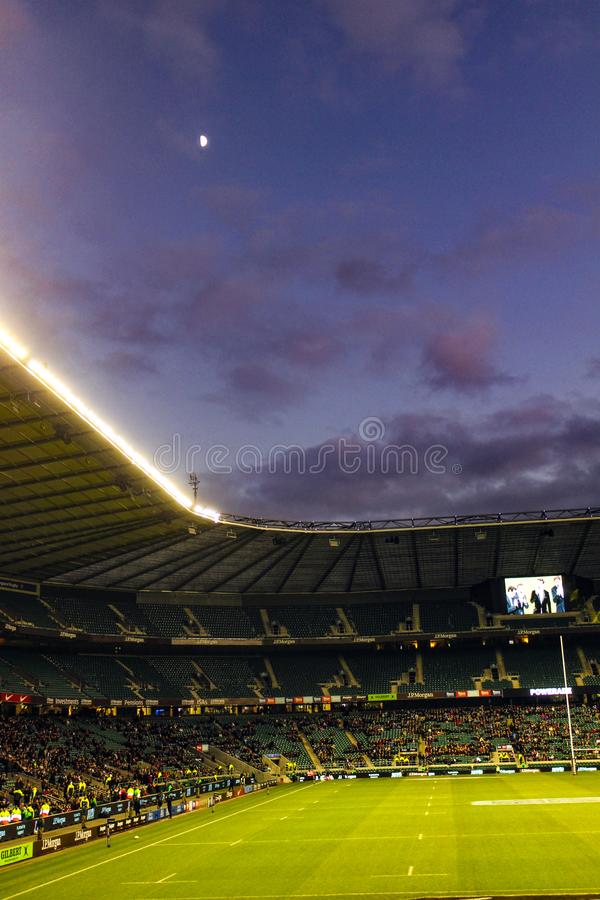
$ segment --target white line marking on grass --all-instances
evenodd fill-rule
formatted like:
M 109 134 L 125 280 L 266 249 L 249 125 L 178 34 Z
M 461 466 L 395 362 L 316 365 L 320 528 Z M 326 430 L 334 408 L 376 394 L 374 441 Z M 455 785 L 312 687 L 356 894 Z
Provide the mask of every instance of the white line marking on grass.
M 12 893 L 3 900 L 11 900 L 40 889 L 46 889 L 51 885 L 92 870 L 96 868 L 151 848 L 164 844 L 169 841 L 209 826 L 217 822 L 221 822 L 230 818 L 282 799 L 300 791 L 306 790 L 313 786 L 312 783 L 281 795 L 244 808 L 217 818 L 211 817 L 207 821 L 177 833 L 127 851 L 116 856 L 104 859 L 90 865 L 16 892 Z
M 282 816 L 284 817 L 280 817 L 280 821 L 282 821 L 288 818 L 288 816 Z
M 393 878 L 416 877 L 447 877 L 448 873 L 414 873 L 414 866 L 410 866 L 407 874 L 378 874 L 370 876 L 373 878 Z
M 419 841 L 422 841 L 423 837 L 423 833 L 419 833 L 418 838 Z
M 156 885 L 161 884 L 167 879 L 162 879 L 158 881 L 139 881 L 123 882 L 122 885 L 124 886 L 139 885 Z M 170 882 L 170 885 L 181 884 L 196 884 L 198 880 L 185 880 L 183 881 L 175 881 Z M 167 878 L 171 878 L 174 876 L 167 876 Z
M 235 846 L 243 841 L 241 840 L 243 839 L 239 839 L 236 841 L 231 843 L 230 845 L 231 847 Z
M 600 803 L 600 796 L 594 797 L 578 797 L 556 798 L 509 799 L 471 801 L 471 805 L 476 806 L 502 806 L 525 805 L 553 805 L 591 803 Z
M 172 873 L 172 874 L 161 879 L 156 882 L 158 884 L 164 883 L 165 882 L 171 878 L 172 878 L 178 873 Z
M 231 895 L 208 895 L 176 898 L 178 900 L 281 900 L 281 893 L 277 894 Z M 381 891 L 345 891 L 343 892 L 315 893 L 302 893 L 288 894 L 286 898 L 313 898 L 336 897 L 381 897 Z M 588 897 L 591 893 L 595 893 L 597 889 L 593 889 L 573 891 L 566 889 L 555 891 L 544 890 L 544 896 L 569 897 Z M 475 895 L 468 895 L 463 892 L 459 893 L 450 893 L 446 891 L 437 891 L 426 889 L 429 897 L 452 898 L 459 900 L 479 900 Z M 498 892 L 493 896 L 500 897 L 514 897 L 521 898 L 528 897 L 539 898 L 540 894 L 536 893 L 532 894 L 525 891 L 517 892 Z M 386 890 L 386 896 L 403 896 L 416 894 L 414 890 Z M 139 898 L 139 900 L 158 900 L 154 898 Z

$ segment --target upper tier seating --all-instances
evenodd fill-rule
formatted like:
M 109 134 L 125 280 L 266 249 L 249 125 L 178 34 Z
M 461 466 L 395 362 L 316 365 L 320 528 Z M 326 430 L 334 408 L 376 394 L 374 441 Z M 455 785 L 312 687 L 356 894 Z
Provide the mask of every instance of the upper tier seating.
M 447 648 L 443 647 L 423 654 L 423 663 L 424 685 L 425 689 L 431 691 L 462 690 L 474 688 L 473 678 L 482 676 L 484 670 L 496 664 L 495 652 L 492 648 L 468 647 Z
M 192 611 L 197 620 L 210 636 L 222 638 L 253 638 L 259 633 L 264 634 L 258 610 L 248 609 L 237 606 L 193 606 Z
M 215 687 L 210 690 L 208 685 L 202 687 L 202 691 L 221 697 L 253 697 L 257 695 L 253 685 L 261 682 L 262 661 L 236 657 L 228 657 L 204 656 L 195 658 L 195 661 L 205 675 Z
M 281 694 L 287 696 L 322 696 L 324 685 L 332 685 L 341 668 L 339 658 L 333 654 L 314 656 L 278 656 L 270 658 L 279 684 Z M 346 691 L 346 689 L 332 687 L 325 689 L 333 693 Z M 280 692 L 275 687 L 275 694 Z
M 118 634 L 115 616 L 106 603 L 88 599 L 86 596 L 80 598 L 64 597 L 55 597 L 49 601 L 55 613 L 56 618 L 63 626 L 94 634 Z
M 33 682 L 19 669 L 20 658 L 12 659 L 7 659 L 3 654 L 0 658 L 0 692 L 14 692 L 27 694 L 32 693 L 33 687 Z M 14 662 L 17 666 L 15 668 Z
M 47 696 L 65 698 L 76 696 L 80 691 L 78 685 L 69 679 L 66 675 L 53 665 L 52 661 L 39 653 L 28 653 L 25 659 L 20 651 L 5 649 L 2 653 L 3 658 L 12 665 L 17 666 L 27 680 L 33 687 L 34 692 Z
M 534 650 L 525 644 L 517 644 L 503 648 L 503 655 L 507 674 L 519 676 L 520 687 L 532 688 L 561 686 L 564 681 L 560 651 L 557 640 L 556 650 L 538 646 Z M 581 668 L 578 657 L 568 656 L 567 675 L 568 684 L 575 685 L 576 680 L 572 672 L 575 665 L 577 671 Z M 569 652 L 568 645 L 565 645 L 566 656 Z
M 472 604 L 466 601 L 459 602 L 453 601 L 442 602 L 428 601 L 419 604 L 421 630 L 425 632 L 445 632 L 468 631 L 479 626 L 479 620 L 477 610 Z
M 8 621 L 29 624 L 39 628 L 55 629 L 59 627 L 57 622 L 52 618 L 41 600 L 33 596 L 11 592 L 0 592 L 0 618 Z
M 413 611 L 413 602 L 406 601 L 401 603 L 374 603 L 345 606 L 345 610 L 348 620 L 353 623 L 358 634 L 365 635 L 384 635 L 399 631 L 401 624 L 405 623 L 408 617 L 412 619 Z
M 144 604 L 140 606 L 149 624 L 148 633 L 170 638 L 194 634 L 199 635 L 199 628 L 190 620 L 183 606 L 172 604 Z
M 344 653 L 344 657 L 352 673 L 359 682 L 359 687 L 354 689 L 356 693 L 391 693 L 391 682 L 399 682 L 403 675 L 415 669 L 416 663 L 416 652 L 411 649 L 406 649 L 400 652 L 393 652 L 379 651 L 374 653 L 370 651 L 358 653 Z M 342 693 L 352 693 L 344 688 Z
M 340 631 L 338 624 L 339 619 L 335 607 L 325 606 L 309 605 L 305 606 L 273 606 L 268 608 L 267 612 L 271 622 L 275 622 L 284 627 L 291 637 L 322 637 Z

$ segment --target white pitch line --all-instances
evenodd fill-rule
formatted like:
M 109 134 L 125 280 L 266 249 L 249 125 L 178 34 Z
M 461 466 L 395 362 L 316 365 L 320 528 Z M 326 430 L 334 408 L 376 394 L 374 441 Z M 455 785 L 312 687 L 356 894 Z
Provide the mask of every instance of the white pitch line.
M 231 895 L 208 895 L 176 898 L 178 900 L 281 900 L 281 893 L 277 894 Z M 315 893 L 303 893 L 287 894 L 288 900 L 296 898 L 354 897 L 381 897 L 381 891 L 345 891 L 343 892 Z M 597 888 L 585 890 L 572 891 L 564 888 L 562 890 L 550 891 L 544 889 L 544 896 L 554 896 L 559 898 L 572 897 L 586 897 L 596 892 Z M 446 891 L 436 891 L 428 889 L 427 893 L 429 897 L 452 898 L 459 900 L 481 900 L 474 895 L 468 895 L 463 892 L 457 893 L 450 893 Z M 538 898 L 540 894 L 531 894 L 524 891 L 516 892 L 509 892 L 495 893 L 496 897 Z M 415 891 L 414 890 L 386 890 L 386 896 L 399 896 L 414 895 Z M 156 900 L 156 896 L 152 898 L 139 898 L 139 900 Z
M 288 816 L 282 816 L 284 817 L 280 817 L 280 821 L 282 821 L 288 818 Z
M 171 878 L 172 878 L 178 873 L 172 873 L 172 874 L 161 879 L 156 882 L 158 884 L 164 883 L 165 882 Z
M 386 878 L 390 879 L 393 878 L 416 877 L 447 877 L 448 873 L 414 873 L 414 866 L 410 866 L 407 874 L 378 874 L 370 876 L 373 878 Z
M 92 870 L 96 868 L 151 848 L 164 844 L 169 841 L 230 818 L 255 809 L 267 804 L 275 802 L 300 791 L 305 790 L 313 786 L 311 783 L 279 796 L 249 806 L 218 818 L 211 817 L 208 821 L 184 830 L 176 834 L 170 835 L 153 842 L 142 845 L 113 857 L 107 858 L 93 864 L 57 877 L 46 882 L 29 887 L 20 891 L 12 893 L 3 900 L 11 900 L 40 889 L 45 889 L 51 885 Z
M 154 885 L 161 884 L 164 879 L 159 881 L 136 881 L 126 882 L 120 883 L 124 886 L 139 885 Z M 196 884 L 198 880 L 182 880 L 178 881 L 170 882 L 170 885 L 181 884 Z
M 418 838 L 419 841 L 422 841 L 423 837 L 423 833 L 419 833 Z
M 243 839 L 239 839 L 236 841 L 231 843 L 230 845 L 231 847 L 235 846 L 243 841 L 241 840 Z

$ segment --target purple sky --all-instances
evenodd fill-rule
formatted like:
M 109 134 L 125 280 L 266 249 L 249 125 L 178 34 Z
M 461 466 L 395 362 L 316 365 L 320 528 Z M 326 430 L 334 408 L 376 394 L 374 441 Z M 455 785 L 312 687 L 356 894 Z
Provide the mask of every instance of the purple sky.
M 0 319 L 148 455 L 180 434 L 181 457 L 175 479 L 185 484 L 185 449 L 200 445 L 192 464 L 201 476 L 201 500 L 224 511 L 280 517 L 367 518 L 597 504 L 600 472 L 600 302 L 600 4 L 575 0 L 468 2 L 457 0 L 145 0 L 1 0 L 0 16 Z M 341 472 L 334 453 L 321 473 L 242 473 L 234 455 L 243 445 L 255 445 L 266 458 L 273 444 L 298 444 L 314 464 L 322 447 L 346 441 L 360 447 L 358 472 Z M 367 458 L 367 444 L 377 459 L 387 444 L 412 445 L 418 460 L 417 471 L 383 472 Z M 205 450 L 216 444 L 228 447 L 232 474 L 209 474 Z M 428 472 L 424 460 L 431 445 L 446 447 L 442 473 Z M 365 441 L 367 418 L 375 418 L 380 440 Z M 204 151 L 196 143 L 201 132 L 211 141 Z

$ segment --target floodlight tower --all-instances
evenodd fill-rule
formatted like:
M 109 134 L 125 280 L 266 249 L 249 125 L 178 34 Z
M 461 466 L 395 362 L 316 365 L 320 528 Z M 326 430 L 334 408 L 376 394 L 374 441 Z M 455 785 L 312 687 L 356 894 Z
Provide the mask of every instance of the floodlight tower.
M 190 472 L 188 478 L 188 485 L 192 486 L 193 492 L 194 506 L 197 504 L 199 477 L 196 472 Z

